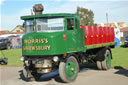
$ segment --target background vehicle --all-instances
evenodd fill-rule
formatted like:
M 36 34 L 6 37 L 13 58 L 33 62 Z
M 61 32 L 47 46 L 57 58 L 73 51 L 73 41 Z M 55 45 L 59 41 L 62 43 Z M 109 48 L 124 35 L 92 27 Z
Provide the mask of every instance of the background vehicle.
M 124 44 L 124 46 L 128 47 L 128 36 L 126 36 Z
M 114 29 L 109 27 L 90 27 L 80 26 L 80 19 L 79 15 L 75 14 L 67 14 L 63 13 L 53 14 L 41 14 L 43 10 L 43 6 L 41 5 L 36 5 L 33 7 L 36 15 L 26 16 L 22 16 L 21 19 L 25 21 L 23 25 L 25 28 L 26 34 L 23 36 L 22 41 L 22 54 L 21 59 L 24 63 L 24 75 L 27 80 L 34 80 L 39 79 L 41 75 L 55 71 L 58 67 L 60 78 L 65 82 L 71 82 L 75 80 L 79 71 L 80 66 L 86 63 L 87 62 L 89 62 L 97 64 L 98 69 L 102 70 L 106 70 L 110 69 L 112 56 L 111 52 L 111 48 L 113 48 L 116 43 L 114 41 Z
M 3 52 L 1 51 L 3 50 L 0 51 L 2 55 L 0 55 L 0 63 L 1 65 L 5 65 L 8 64 L 8 58 L 6 58 Z
M 9 40 L 4 38 L 0 38 L 0 50 L 5 49 L 10 49 L 11 48 L 11 44 Z

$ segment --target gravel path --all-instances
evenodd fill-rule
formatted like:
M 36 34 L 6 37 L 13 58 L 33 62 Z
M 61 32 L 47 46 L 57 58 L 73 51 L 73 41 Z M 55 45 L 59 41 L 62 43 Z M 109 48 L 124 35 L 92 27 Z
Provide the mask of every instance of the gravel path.
M 41 81 L 35 82 L 37 81 L 32 82 L 28 82 L 24 80 L 22 72 L 22 69 L 24 68 L 20 67 L 0 67 L 0 85 L 128 85 L 128 69 L 122 69 L 124 68 L 116 69 L 111 69 L 107 71 L 100 71 L 92 69 L 89 69 L 85 71 L 83 71 L 79 73 L 77 78 L 74 82 L 70 83 L 65 83 L 61 82 L 59 78 L 57 77 L 50 79 L 44 79 Z

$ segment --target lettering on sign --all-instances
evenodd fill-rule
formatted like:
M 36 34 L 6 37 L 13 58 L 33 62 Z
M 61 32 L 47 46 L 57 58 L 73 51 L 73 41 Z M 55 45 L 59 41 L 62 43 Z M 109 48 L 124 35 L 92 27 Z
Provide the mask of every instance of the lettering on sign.
M 47 46 L 25 46 L 24 45 L 23 50 L 28 51 L 35 51 L 46 50 L 50 50 L 51 46 L 49 45 Z
M 43 43 L 47 44 L 48 43 L 48 39 L 47 38 L 45 39 L 36 39 L 24 40 L 24 44 L 37 44 L 42 43 L 43 45 Z
M 46 50 L 50 50 L 51 46 L 49 45 L 45 45 L 43 46 L 23 46 L 23 50 L 26 51 L 35 51 Z M 24 44 L 47 44 L 48 43 L 48 39 L 46 38 L 42 39 L 34 39 L 24 40 Z

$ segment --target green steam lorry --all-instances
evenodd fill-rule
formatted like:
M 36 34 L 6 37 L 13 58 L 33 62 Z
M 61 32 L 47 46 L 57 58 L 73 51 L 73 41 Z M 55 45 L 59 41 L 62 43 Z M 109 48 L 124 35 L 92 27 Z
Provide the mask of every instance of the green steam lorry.
M 35 80 L 39 79 L 42 74 L 44 74 L 55 71 L 57 69 L 59 69 L 59 74 L 61 79 L 65 82 L 71 82 L 75 80 L 79 71 L 80 71 L 80 65 L 82 65 L 86 63 L 87 62 L 91 62 L 95 63 L 100 70 L 107 70 L 109 69 L 111 65 L 111 61 L 112 57 L 111 48 L 113 48 L 116 43 L 114 41 L 114 33 L 113 28 L 105 27 L 90 27 L 80 26 L 80 19 L 79 15 L 75 14 L 58 13 L 56 14 L 44 14 L 40 13 L 43 11 L 43 6 L 39 4 L 40 5 L 35 5 L 33 8 L 35 15 L 26 16 L 22 16 L 21 19 L 25 21 L 24 22 L 23 25 L 25 29 L 25 33 L 22 39 L 22 54 L 21 59 L 24 63 L 24 68 L 23 72 L 26 79 L 29 80 Z

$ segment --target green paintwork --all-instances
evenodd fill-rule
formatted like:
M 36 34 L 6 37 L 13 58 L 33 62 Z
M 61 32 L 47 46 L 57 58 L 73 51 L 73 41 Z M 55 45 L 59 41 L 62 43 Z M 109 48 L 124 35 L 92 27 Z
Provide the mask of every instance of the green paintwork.
M 77 72 L 77 68 L 74 62 L 71 61 L 67 63 L 66 66 L 66 75 L 70 78 L 71 78 L 75 76 Z
M 72 17 L 77 16 L 78 18 L 78 15 L 76 14 L 63 13 L 56 13 L 52 14 L 45 14 L 39 15 L 27 16 L 21 16 L 22 21 L 23 20 L 34 19 L 38 18 L 51 17 Z
M 22 41 L 23 45 L 23 54 L 26 55 L 53 55 L 66 53 L 66 48 L 64 47 L 65 45 L 65 41 L 63 39 L 63 32 L 59 32 L 47 33 L 35 32 L 33 33 L 29 33 L 25 35 L 24 36 Z M 48 43 L 41 43 L 27 44 L 24 43 L 24 40 L 31 40 L 32 39 L 39 39 L 37 40 L 44 39 L 48 39 Z M 39 49 L 31 50 L 26 50 L 25 52 L 24 47 L 26 47 L 26 46 L 30 47 L 43 46 L 50 46 L 50 49 L 48 50 L 37 50 Z
M 107 54 L 106 59 L 106 63 L 108 68 L 110 68 L 111 64 L 111 58 L 110 54 Z
M 113 46 L 117 44 L 116 42 L 111 42 L 109 43 L 103 43 L 99 44 L 89 45 L 85 46 L 88 48 L 86 49 L 92 49 L 102 47 L 109 46 Z
M 34 19 L 34 26 L 36 31 L 36 25 L 35 19 L 37 18 L 50 17 L 64 17 L 64 31 L 60 32 L 35 32 L 37 31 L 34 32 L 25 34 L 22 39 L 22 43 L 23 49 L 22 51 L 23 55 L 56 55 L 68 53 L 77 52 L 84 52 L 86 51 L 86 47 L 84 45 L 84 30 L 82 29 L 80 29 L 80 25 L 79 16 L 76 14 L 42 14 L 44 15 L 32 16 L 24 16 L 20 18 L 24 20 L 29 19 Z M 24 43 L 24 40 L 32 40 L 32 39 L 36 40 L 36 39 L 40 40 L 41 39 L 48 39 L 48 43 L 33 43 L 27 44 L 29 43 Z M 73 18 L 75 22 L 74 21 L 75 27 L 74 25 L 74 30 L 67 30 L 67 19 L 69 18 Z M 36 49 L 32 50 L 32 47 L 37 47 L 39 46 L 43 47 L 46 46 L 50 46 L 50 49 L 44 50 L 40 50 Z M 63 35 L 66 34 L 66 40 L 63 39 Z M 29 50 L 25 50 L 24 48 L 30 48 Z M 76 23 L 77 21 L 77 25 L 76 27 Z

